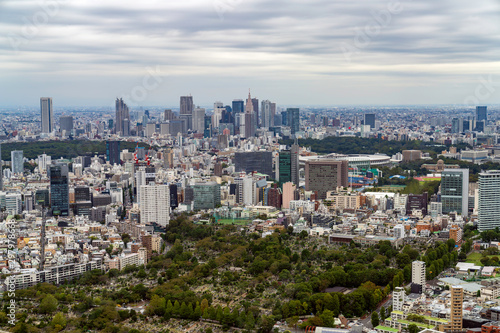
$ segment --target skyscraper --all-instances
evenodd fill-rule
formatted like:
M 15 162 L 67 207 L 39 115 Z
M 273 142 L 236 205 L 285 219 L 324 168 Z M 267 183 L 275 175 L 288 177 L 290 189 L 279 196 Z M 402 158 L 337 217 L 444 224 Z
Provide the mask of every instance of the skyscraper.
M 277 177 L 280 183 L 291 182 L 298 187 L 299 185 L 299 147 L 297 143 L 294 143 L 291 148 L 291 150 L 281 151 L 278 157 L 278 173 Z
M 69 135 L 73 129 L 73 117 L 71 116 L 61 116 L 59 120 L 60 122 L 60 128 L 61 132 L 64 131 L 66 131 L 66 135 Z
M 122 98 L 118 99 L 117 97 L 115 104 L 115 112 L 116 116 L 115 129 L 115 133 L 122 136 L 130 136 L 130 119 L 129 110 L 128 106 L 124 102 Z
M 41 119 L 41 132 L 44 133 L 50 133 L 53 131 L 54 127 L 53 111 L 52 98 L 48 97 L 42 97 L 41 99 L 40 97 Z
M 300 112 L 298 108 L 287 108 L 287 126 L 289 126 L 291 130 L 291 134 L 293 135 L 300 131 Z
M 49 173 L 50 183 L 50 198 L 51 204 L 52 214 L 56 216 L 69 216 L 69 196 L 68 173 L 68 165 L 64 163 L 51 164 L 48 169 Z
M 180 115 L 192 115 L 194 108 L 193 97 L 191 96 L 181 96 L 180 99 Z
M 250 173 L 256 171 L 260 173 L 272 176 L 272 152 L 265 152 L 260 151 L 256 152 L 236 152 L 234 156 L 235 166 L 235 172 L 242 172 Z
M 325 199 L 328 191 L 334 190 L 338 187 L 348 187 L 348 161 L 343 161 L 328 159 L 318 159 L 320 160 L 307 161 L 305 165 L 305 183 L 306 191 L 317 191 L 319 199 Z
M 495 170 L 493 171 L 487 171 L 479 174 L 478 214 L 478 230 L 483 231 L 493 229 L 500 226 L 500 197 L 498 194 L 500 190 L 500 170 Z
M 192 123 L 193 123 L 192 130 L 197 132 L 198 133 L 203 133 L 204 131 L 205 123 L 204 125 L 205 117 L 205 109 L 203 108 L 195 108 L 193 112 Z
M 374 113 L 368 113 L 364 114 L 364 125 L 370 125 L 370 129 L 376 128 L 375 127 L 375 125 L 376 117 Z
M 120 142 L 118 141 L 106 141 L 106 157 L 107 161 L 109 161 L 110 165 L 114 165 L 115 164 L 119 165 L 121 164 L 120 157 Z
M 265 100 L 261 102 L 261 114 L 262 112 L 261 118 L 262 116 L 261 123 L 261 127 L 267 128 L 274 127 L 275 123 L 274 121 L 276 108 L 276 104 L 269 101 L 269 100 Z
M 465 217 L 468 216 L 468 204 L 469 182 L 469 169 L 444 169 L 441 175 L 441 191 L 442 213 L 447 214 L 455 211 Z
M 253 108 L 253 109 L 255 116 L 255 127 L 258 128 L 260 124 L 259 104 L 259 100 L 256 98 L 252 98 Z
M 244 135 L 245 138 L 249 138 L 255 135 L 255 121 L 254 104 L 251 97 L 250 92 L 249 93 L 245 108 L 244 121 L 244 133 L 239 133 Z
M 487 120 L 487 106 L 476 106 L 476 120 L 479 121 L 484 121 L 486 124 Z
M 11 151 L 11 167 L 12 173 L 17 174 L 22 174 L 24 170 L 24 162 L 23 151 Z

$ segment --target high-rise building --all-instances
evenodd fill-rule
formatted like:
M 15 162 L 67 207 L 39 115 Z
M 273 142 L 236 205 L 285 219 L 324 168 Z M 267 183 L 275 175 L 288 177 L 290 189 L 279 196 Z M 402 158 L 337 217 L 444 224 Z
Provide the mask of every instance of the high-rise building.
M 271 102 L 268 100 L 263 100 L 261 103 L 261 127 L 266 128 L 274 127 L 275 122 L 274 121 L 276 109 L 276 104 Z
M 192 186 L 193 190 L 193 210 L 209 209 L 213 209 L 221 204 L 220 193 L 220 185 L 215 182 L 209 182 L 205 183 L 196 183 Z
M 412 264 L 412 284 L 423 286 L 426 284 L 426 265 L 424 261 L 413 261 Z
M 500 226 L 500 197 L 498 194 L 500 191 L 500 170 L 496 170 L 492 171 L 487 171 L 479 174 L 478 209 L 478 230 L 483 231 L 493 229 Z
M 255 127 L 259 128 L 260 126 L 260 122 L 259 105 L 259 100 L 256 98 L 252 98 L 253 109 L 255 116 Z
M 403 305 L 405 301 L 406 292 L 404 288 L 402 287 L 395 287 L 393 293 L 392 303 L 393 307 L 393 311 L 403 311 Z
M 240 175 L 240 176 L 234 179 L 236 186 L 236 200 L 238 204 L 247 205 L 253 205 L 253 201 L 254 185 L 253 180 L 251 176 L 244 175 Z
M 121 164 L 120 157 L 120 142 L 118 141 L 106 141 L 106 158 L 110 165 L 119 165 Z
M 50 198 L 51 204 L 52 214 L 56 216 L 69 216 L 69 195 L 68 172 L 68 165 L 64 163 L 51 164 L 48 169 L 49 173 L 50 183 Z
M 454 133 L 460 133 L 464 132 L 464 123 L 463 118 L 453 118 L 452 121 L 452 125 L 451 132 Z
M 328 159 L 318 159 L 320 160 L 307 161 L 305 165 L 305 183 L 306 191 L 317 191 L 319 199 L 325 199 L 328 191 L 334 190 L 338 187 L 348 187 L 348 161 L 343 161 Z
M 300 112 L 299 108 L 287 108 L 286 115 L 287 113 L 287 126 L 289 126 L 291 130 L 291 134 L 293 135 L 300 131 Z
M 270 206 L 276 207 L 277 209 L 281 209 L 282 205 L 282 191 L 275 183 L 273 188 L 271 188 L 267 189 L 267 205 Z
M 290 201 L 294 200 L 295 198 L 295 194 L 296 186 L 292 182 L 288 182 L 283 184 L 282 197 L 282 207 L 286 209 L 290 209 Z
M 442 213 L 447 214 L 451 212 L 456 212 L 464 216 L 468 216 L 468 207 L 469 185 L 469 169 L 444 169 L 441 175 L 441 191 Z
M 412 214 L 414 210 L 421 210 L 423 215 L 423 216 L 427 215 L 428 209 L 428 194 L 429 193 L 425 192 L 421 194 L 409 194 L 407 198 L 406 215 L 411 215 Z
M 277 178 L 280 183 L 292 182 L 294 184 L 298 187 L 299 185 L 299 146 L 295 143 L 291 146 L 291 150 L 283 151 L 280 152 L 278 158 L 278 163 Z
M 374 113 L 368 113 L 364 114 L 364 125 L 370 125 L 370 129 L 376 128 L 375 127 L 375 125 L 376 117 Z
M 140 211 L 141 223 L 155 223 L 162 226 L 166 226 L 169 224 L 170 214 L 170 204 L 169 185 L 161 185 L 152 184 L 148 185 L 141 185 L 139 189 L 140 195 Z
M 461 332 L 463 327 L 463 286 L 451 286 L 450 289 L 451 294 L 450 315 L 450 327 L 445 329 L 448 332 Z
M 130 116 L 128 107 L 121 97 L 119 100 L 117 97 L 115 104 L 115 113 L 116 117 L 115 128 L 115 133 L 124 136 L 130 136 Z
M 59 118 L 60 124 L 60 128 L 61 132 L 64 131 L 66 131 L 66 135 L 69 135 L 73 129 L 73 117 L 71 116 L 62 116 Z
M 175 116 L 172 110 L 170 109 L 165 109 L 164 114 L 164 121 L 173 120 L 174 120 Z
M 177 185 L 175 184 L 170 184 L 169 187 L 170 205 L 171 210 L 172 210 L 178 207 L 178 194 Z
M 192 123 L 193 123 L 192 130 L 197 132 L 198 133 L 203 133 L 204 131 L 205 123 L 204 125 L 205 117 L 205 109 L 203 108 L 195 108 L 193 112 Z
M 250 173 L 256 171 L 260 173 L 272 176 L 272 152 L 257 151 L 259 152 L 236 152 L 234 156 L 235 166 L 235 172 L 241 172 Z
M 17 174 L 22 174 L 24 170 L 24 162 L 23 151 L 11 151 L 11 167 L 12 173 Z
M 54 130 L 53 107 L 52 102 L 52 98 L 48 97 L 42 97 L 41 99 L 40 97 L 41 119 L 41 132 L 44 133 L 50 133 Z
M 476 120 L 479 121 L 484 121 L 486 124 L 487 120 L 487 106 L 476 106 Z
M 194 108 L 193 97 L 191 96 L 181 96 L 180 99 L 180 115 L 192 115 Z

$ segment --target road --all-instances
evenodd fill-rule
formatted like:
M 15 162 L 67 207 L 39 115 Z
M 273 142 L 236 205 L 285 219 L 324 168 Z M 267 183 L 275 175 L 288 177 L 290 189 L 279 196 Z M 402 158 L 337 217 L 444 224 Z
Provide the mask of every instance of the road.
M 363 326 L 370 329 L 374 327 L 372 326 L 371 321 L 371 314 L 364 319 L 360 320 Z M 379 306 L 376 310 L 376 311 L 378 314 L 382 306 L 386 309 L 392 305 L 392 295 L 391 297 Z

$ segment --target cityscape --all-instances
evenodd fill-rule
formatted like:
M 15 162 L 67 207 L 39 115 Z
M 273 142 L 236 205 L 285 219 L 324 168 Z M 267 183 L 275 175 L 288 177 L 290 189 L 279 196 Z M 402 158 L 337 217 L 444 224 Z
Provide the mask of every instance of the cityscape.
M 0 332 L 232 333 L 500 333 L 500 111 L 499 78 L 500 5 L 492 0 L 479 4 L 465 2 L 343 1 L 261 1 L 257 3 L 229 0 L 172 2 L 72 3 L 59 0 L 23 3 L 7 0 L 2 14 L 3 42 L 0 113 Z

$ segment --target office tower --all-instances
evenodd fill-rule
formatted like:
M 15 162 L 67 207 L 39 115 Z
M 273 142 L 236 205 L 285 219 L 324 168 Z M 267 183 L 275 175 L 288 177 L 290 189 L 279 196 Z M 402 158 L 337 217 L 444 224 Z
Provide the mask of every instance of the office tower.
M 170 206 L 171 210 L 172 210 L 178 207 L 178 196 L 177 192 L 178 192 L 176 184 L 170 184 L 169 187 Z
M 193 98 L 192 96 L 181 96 L 180 99 L 180 115 L 192 115 L 194 109 Z
M 50 183 L 50 200 L 51 204 L 52 214 L 56 216 L 69 216 L 69 196 L 68 173 L 68 165 L 64 163 L 51 164 L 48 169 L 49 173 Z
M 45 155 L 47 154 L 42 154 L 37 157 L 37 161 L 38 167 L 39 172 L 45 174 L 47 173 L 47 168 L 51 163 L 51 156 Z
M 24 162 L 23 151 L 11 151 L 11 169 L 13 174 L 22 174 L 24 170 Z
M 290 181 L 298 187 L 299 185 L 299 147 L 297 143 L 295 143 L 291 146 L 291 150 L 283 151 L 279 152 L 277 167 L 277 178 L 280 183 L 285 183 Z
M 130 132 L 130 116 L 128 107 L 121 98 L 119 100 L 117 97 L 115 104 L 115 113 L 116 117 L 115 128 L 115 133 L 122 136 L 129 136 Z
M 162 226 L 166 226 L 169 224 L 170 214 L 170 204 L 169 185 L 142 185 L 139 187 L 140 199 L 140 212 L 141 224 L 155 223 Z
M 484 123 L 487 123 L 487 106 L 476 106 L 476 120 L 479 121 L 484 121 Z
M 421 210 L 423 215 L 423 216 L 427 215 L 428 197 L 428 193 L 426 192 L 422 194 L 409 194 L 407 198 L 406 215 L 411 215 L 412 214 L 414 210 Z
M 251 98 L 250 91 L 249 93 L 245 108 L 244 121 L 244 132 L 240 130 L 240 134 L 244 134 L 244 138 L 249 138 L 255 135 L 255 120 L 254 105 Z
M 291 130 L 291 134 L 293 135 L 300 131 L 300 112 L 298 108 L 287 108 L 287 126 L 289 126 Z
M 500 197 L 498 194 L 500 191 L 500 170 L 495 170 L 493 171 L 487 171 L 479 174 L 478 209 L 478 230 L 481 231 L 490 230 L 500 226 Z
M 240 172 L 251 173 L 255 171 L 267 175 L 272 176 L 272 152 L 267 152 L 260 151 L 256 152 L 236 152 L 234 156 L 235 166 L 235 171 Z
M 259 128 L 260 126 L 260 122 L 259 105 L 259 100 L 256 98 L 252 98 L 253 110 L 253 111 L 255 115 L 255 127 Z
M 464 130 L 464 123 L 463 118 L 453 118 L 452 121 L 452 125 L 451 132 L 454 133 L 462 133 Z
M 392 303 L 393 307 L 393 311 L 403 311 L 403 305 L 405 301 L 406 292 L 404 288 L 402 287 L 395 287 L 393 293 Z
M 48 97 L 42 97 L 41 99 L 40 97 L 41 119 L 41 132 L 44 133 L 50 133 L 54 130 L 53 107 L 52 102 L 52 98 Z
M 485 121 L 476 121 L 475 124 L 475 126 L 474 130 L 478 132 L 484 132 L 485 128 Z
M 166 109 L 164 112 L 164 121 L 170 120 L 174 120 L 175 115 L 174 114 L 172 110 L 170 109 Z
M 106 158 L 110 165 L 119 165 L 121 164 L 120 157 L 120 142 L 118 141 L 106 141 Z
M 71 116 L 61 116 L 60 119 L 60 128 L 61 132 L 64 131 L 66 131 L 66 135 L 69 135 L 73 129 L 73 117 Z
M 196 183 L 192 186 L 193 190 L 193 210 L 213 209 L 221 205 L 220 192 L 220 185 L 215 182 L 208 182 L 206 183 Z
M 450 328 L 446 327 L 446 332 L 461 332 L 463 327 L 463 286 L 450 286 L 451 297 L 450 312 Z
M 242 113 L 245 111 L 244 102 L 243 100 L 238 99 L 232 101 L 232 112 L 235 118 L 237 114 Z M 235 124 L 235 126 L 238 126 L 240 124 Z
M 421 286 L 425 286 L 426 282 L 426 265 L 424 261 L 413 261 L 412 264 L 412 284 L 418 285 Z
M 469 169 L 444 169 L 441 175 L 441 194 L 442 212 L 447 215 L 451 212 L 456 212 L 464 217 L 468 216 L 468 204 L 469 182 Z
M 371 129 L 375 128 L 375 124 L 376 118 L 375 114 L 371 113 L 367 113 L 365 114 L 364 115 L 364 125 L 370 125 L 370 129 Z
M 193 124 L 192 130 L 197 132 L 198 133 L 202 133 L 204 132 L 205 110 L 204 108 L 195 108 L 193 112 L 193 116 L 192 120 Z
M 205 118 L 204 129 L 204 138 L 208 138 L 212 137 L 212 127 L 211 116 L 207 116 L 206 114 Z
M 5 209 L 8 214 L 13 215 L 21 214 L 22 212 L 22 197 L 21 193 L 7 193 L 5 196 Z
M 338 187 L 348 187 L 348 161 L 343 161 L 327 159 L 318 159 L 320 160 L 307 161 L 305 165 L 305 181 L 306 191 L 317 191 L 320 199 L 325 199 L 328 191 L 334 190 Z
M 50 203 L 50 194 L 49 190 L 45 189 L 40 189 L 35 191 L 35 203 L 44 207 L 49 207 Z
M 269 101 L 269 100 L 265 100 L 261 102 L 261 127 L 266 128 L 274 127 L 275 122 L 274 121 L 276 104 Z

